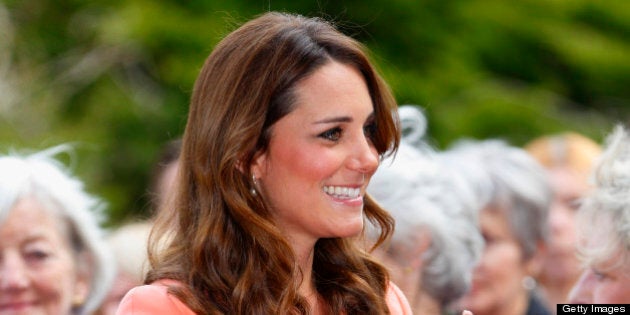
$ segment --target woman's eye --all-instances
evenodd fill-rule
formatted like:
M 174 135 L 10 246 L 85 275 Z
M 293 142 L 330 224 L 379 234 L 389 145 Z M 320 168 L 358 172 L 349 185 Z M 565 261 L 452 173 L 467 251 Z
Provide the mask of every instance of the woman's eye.
M 606 279 L 607 277 L 608 276 L 604 273 L 599 271 L 600 270 L 592 269 L 592 271 L 595 277 L 598 281 L 602 281 Z
M 371 140 L 375 140 L 374 139 L 376 132 L 377 127 L 375 122 L 371 122 L 363 127 L 365 136 L 369 139 Z
M 574 198 L 567 201 L 567 204 L 571 210 L 576 211 L 580 208 L 582 201 L 580 198 Z
M 32 250 L 34 251 L 29 251 L 25 253 L 26 259 L 33 262 L 37 262 L 42 261 L 47 259 L 50 255 L 48 252 L 40 250 Z
M 341 137 L 342 133 L 342 129 L 339 127 L 335 127 L 335 128 L 328 130 L 320 134 L 319 137 L 323 138 L 327 140 L 334 141 L 338 141 Z
M 486 233 L 482 233 L 482 236 L 484 241 L 486 245 L 492 244 L 495 240 L 494 238 L 487 234 Z

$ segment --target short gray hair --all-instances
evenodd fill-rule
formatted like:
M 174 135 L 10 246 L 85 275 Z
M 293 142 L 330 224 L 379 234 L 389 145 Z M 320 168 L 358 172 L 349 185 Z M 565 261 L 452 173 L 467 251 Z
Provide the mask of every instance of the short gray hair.
M 78 314 L 88 314 L 97 308 L 110 288 L 115 273 L 113 261 L 103 239 L 103 231 L 100 227 L 98 220 L 102 218 L 103 203 L 85 191 L 83 183 L 70 175 L 59 161 L 55 160 L 53 156 L 70 149 L 69 145 L 62 145 L 29 155 L 22 155 L 14 153 L 0 157 L 0 215 L 0 224 L 4 221 L 16 203 L 23 197 L 33 197 L 44 206 L 46 210 L 53 212 L 66 221 L 72 232 L 76 234 L 77 240 L 69 240 L 76 257 L 87 254 L 88 273 L 91 277 L 89 294 L 84 304 L 74 311 Z
M 630 136 L 625 128 L 619 124 L 607 138 L 604 151 L 597 162 L 593 175 L 595 189 L 585 197 L 578 213 L 579 234 L 584 242 L 579 242 L 579 252 L 582 259 L 587 265 L 593 265 L 613 259 L 615 263 L 610 267 L 630 267 Z M 596 244 L 587 244 L 595 240 Z
M 368 190 L 369 194 L 396 219 L 396 228 L 392 238 L 392 247 L 409 248 L 414 246 L 414 236 L 424 230 L 430 232 L 431 242 L 429 248 L 422 254 L 423 266 L 421 287 L 444 306 L 460 297 L 469 289 L 473 267 L 480 257 L 483 245 L 477 222 L 477 203 L 471 187 L 460 177 L 442 165 L 436 155 L 430 152 L 428 147 L 419 150 L 402 141 L 395 157 L 384 161 L 372 178 Z
M 548 214 L 552 199 L 552 193 L 545 170 L 536 160 L 523 149 L 509 145 L 505 141 L 494 139 L 481 141 L 463 140 L 456 143 L 450 151 L 460 159 L 459 167 L 463 173 L 467 175 L 476 186 L 476 193 L 482 200 L 482 208 L 495 207 L 504 211 L 525 259 L 531 258 L 535 254 L 540 243 L 546 243 L 549 237 L 549 229 Z

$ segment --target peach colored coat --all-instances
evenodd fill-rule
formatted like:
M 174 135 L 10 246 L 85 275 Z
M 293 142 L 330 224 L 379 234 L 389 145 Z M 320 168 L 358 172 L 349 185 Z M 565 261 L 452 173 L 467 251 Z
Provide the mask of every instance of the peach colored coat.
M 128 292 L 123 299 L 115 315 L 196 315 L 187 306 L 178 299 L 167 292 L 167 284 L 174 282 L 166 281 L 159 281 L 153 284 L 136 287 Z M 413 315 L 406 297 L 395 284 L 390 283 L 386 296 L 387 304 L 392 315 Z

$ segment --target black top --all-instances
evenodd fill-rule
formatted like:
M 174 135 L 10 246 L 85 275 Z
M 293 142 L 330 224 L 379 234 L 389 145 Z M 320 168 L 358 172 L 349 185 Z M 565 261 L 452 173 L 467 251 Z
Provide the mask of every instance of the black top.
M 539 297 L 536 296 L 536 294 L 530 294 L 528 306 L 528 308 L 525 314 L 526 315 L 552 315 L 551 311 L 546 307 Z

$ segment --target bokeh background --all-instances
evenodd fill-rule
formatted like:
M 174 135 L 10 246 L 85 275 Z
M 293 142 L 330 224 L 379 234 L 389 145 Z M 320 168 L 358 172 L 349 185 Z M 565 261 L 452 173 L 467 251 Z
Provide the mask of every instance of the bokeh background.
M 169 140 L 180 136 L 184 128 L 191 89 L 201 65 L 214 46 L 223 36 L 243 22 L 265 11 L 278 10 L 322 17 L 334 21 L 343 32 L 365 43 L 379 69 L 394 91 L 399 104 L 414 104 L 423 108 L 429 120 L 427 139 L 438 148 L 444 148 L 459 138 L 501 138 L 519 146 L 538 135 L 574 130 L 600 141 L 615 123 L 626 121 L 630 113 L 630 0 L 324 0 L 315 1 L 275 0 L 192 0 L 188 1 L 116 0 L 0 0 L 0 150 L 40 149 L 68 142 L 75 144 L 75 154 L 66 158 L 73 171 L 86 181 L 89 191 L 105 199 L 109 205 L 110 225 L 148 213 L 147 187 L 149 175 L 162 146 Z

